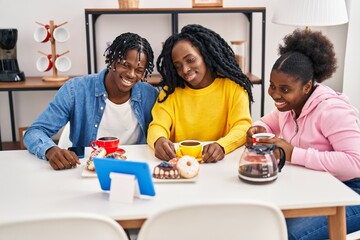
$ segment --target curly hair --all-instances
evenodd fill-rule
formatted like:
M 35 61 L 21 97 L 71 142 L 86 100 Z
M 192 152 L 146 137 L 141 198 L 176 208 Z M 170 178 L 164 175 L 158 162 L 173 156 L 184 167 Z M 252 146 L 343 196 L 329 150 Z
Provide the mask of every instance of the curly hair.
M 165 42 L 162 50 L 157 60 L 157 69 L 162 77 L 162 88 L 166 95 L 163 99 L 158 99 L 159 102 L 164 102 L 170 94 L 174 92 L 176 87 L 185 88 L 185 81 L 178 74 L 172 62 L 171 52 L 175 44 L 176 43 L 181 40 L 189 40 L 194 46 L 198 48 L 212 77 L 228 78 L 240 85 L 247 91 L 250 101 L 253 101 L 252 89 L 252 83 L 242 71 L 236 61 L 234 52 L 229 45 L 220 35 L 213 31 L 200 25 L 195 24 L 191 24 L 182 28 L 180 33 L 170 36 Z
M 337 61 L 336 59 L 333 45 L 330 40 L 319 31 L 312 32 L 311 30 L 304 30 L 296 29 L 293 33 L 284 37 L 284 44 L 279 46 L 279 52 L 280 56 L 273 66 L 273 70 L 278 70 L 290 75 L 294 76 L 302 81 L 304 86 L 309 80 L 313 80 L 313 85 L 315 81 L 320 83 L 331 77 L 336 70 L 337 66 Z
M 117 65 L 121 60 L 126 61 L 126 55 L 128 51 L 134 49 L 138 51 L 138 58 L 140 63 L 140 54 L 143 53 L 147 56 L 147 63 L 145 67 L 144 77 L 141 81 L 146 81 L 147 77 L 153 72 L 154 66 L 154 56 L 153 51 L 150 44 L 146 39 L 141 37 L 137 34 L 128 32 L 129 33 L 124 33 L 118 36 L 106 50 L 105 49 L 104 55 L 106 59 L 105 62 L 109 71 L 112 67 L 113 63 L 115 64 L 113 71 L 115 71 Z

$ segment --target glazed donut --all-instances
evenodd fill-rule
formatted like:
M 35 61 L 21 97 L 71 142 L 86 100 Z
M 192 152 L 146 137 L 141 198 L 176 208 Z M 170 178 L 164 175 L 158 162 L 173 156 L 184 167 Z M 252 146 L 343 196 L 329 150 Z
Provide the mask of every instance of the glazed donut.
M 186 178 L 192 178 L 198 175 L 200 169 L 200 165 L 198 161 L 194 157 L 190 156 L 183 156 L 177 161 L 177 165 L 176 166 L 178 169 L 180 173 L 181 177 Z

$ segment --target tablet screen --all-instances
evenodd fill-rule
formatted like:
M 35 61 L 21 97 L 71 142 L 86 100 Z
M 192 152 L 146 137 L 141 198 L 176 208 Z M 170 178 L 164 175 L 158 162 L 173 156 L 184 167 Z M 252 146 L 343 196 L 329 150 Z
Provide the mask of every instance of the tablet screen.
M 128 174 L 131 174 L 136 176 L 138 183 L 141 196 L 142 195 L 155 196 L 155 191 L 151 173 L 148 163 L 144 162 L 140 162 L 128 160 L 122 160 L 107 158 L 94 158 L 94 163 L 96 171 L 102 190 L 110 190 L 111 181 L 110 174 L 112 172 Z

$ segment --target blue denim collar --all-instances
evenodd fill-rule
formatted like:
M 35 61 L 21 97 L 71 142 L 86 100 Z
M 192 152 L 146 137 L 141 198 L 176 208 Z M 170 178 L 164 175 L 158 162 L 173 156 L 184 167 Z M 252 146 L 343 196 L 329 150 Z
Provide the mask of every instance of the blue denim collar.
M 104 82 L 105 81 L 105 77 L 108 71 L 108 69 L 104 68 L 106 69 L 102 70 L 99 74 L 93 74 L 92 77 L 97 78 L 95 82 L 95 95 L 96 97 L 103 96 L 107 96 L 107 94 Z

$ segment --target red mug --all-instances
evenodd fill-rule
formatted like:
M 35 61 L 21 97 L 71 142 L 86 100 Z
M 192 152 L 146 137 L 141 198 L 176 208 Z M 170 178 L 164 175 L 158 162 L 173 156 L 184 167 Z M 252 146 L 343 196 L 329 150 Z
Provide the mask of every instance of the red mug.
M 100 137 L 102 138 L 98 138 L 98 139 L 91 142 L 90 145 L 95 151 L 96 149 L 101 147 L 105 149 L 107 154 L 115 152 L 118 150 L 118 146 L 120 142 L 120 139 L 116 137 Z
M 272 133 L 269 133 L 266 132 L 262 133 L 257 133 L 252 135 L 252 140 L 253 144 L 255 144 L 261 139 L 270 139 L 275 137 L 276 136 Z

